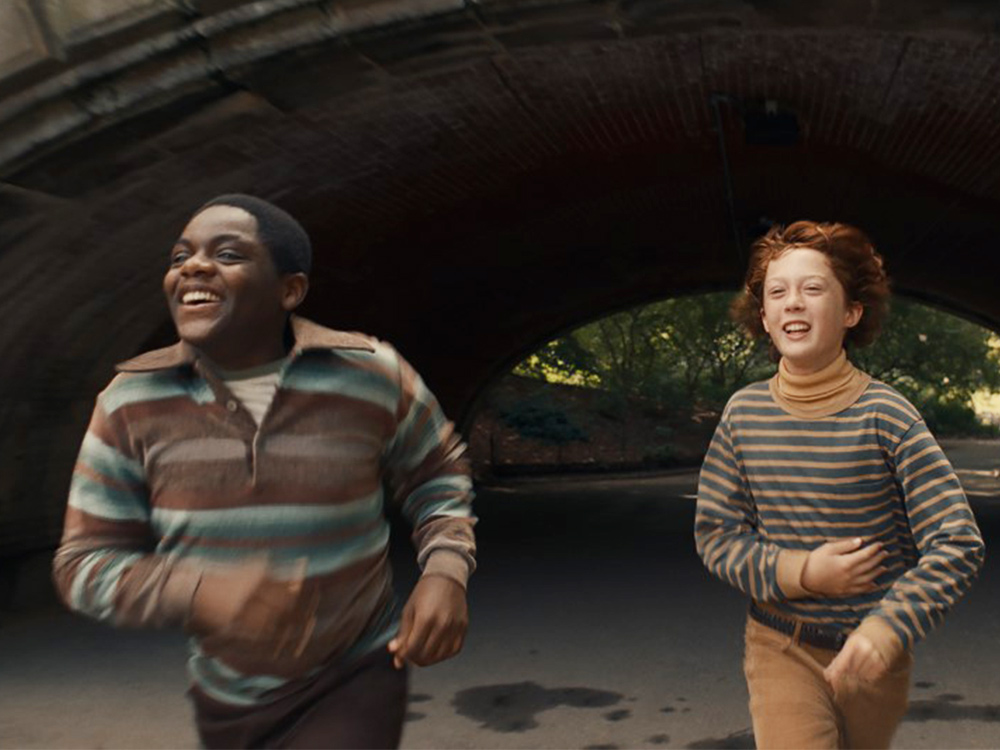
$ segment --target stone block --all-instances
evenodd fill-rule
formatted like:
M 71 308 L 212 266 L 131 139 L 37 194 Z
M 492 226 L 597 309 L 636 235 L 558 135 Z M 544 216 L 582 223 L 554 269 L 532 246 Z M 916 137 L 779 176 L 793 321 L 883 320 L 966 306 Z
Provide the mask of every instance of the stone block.
M 85 126 L 91 119 L 88 114 L 67 99 L 47 103 L 16 118 L 5 123 L 0 131 L 0 170 L 5 171 L 9 165 L 39 147 L 64 137 Z
M 157 150 L 166 150 L 174 154 L 189 152 L 201 148 L 207 143 L 223 139 L 227 133 L 243 132 L 261 123 L 273 122 L 281 117 L 281 113 L 265 99 L 251 92 L 239 91 L 204 107 L 198 112 L 182 120 L 174 127 L 152 140 Z
M 411 23 L 396 27 L 360 31 L 348 37 L 349 44 L 380 66 L 396 74 L 408 74 L 428 69 L 441 68 L 495 54 L 500 50 L 483 32 L 481 25 L 468 13 L 459 13 L 436 17 L 421 23 Z
M 408 22 L 418 21 L 449 13 L 462 13 L 465 9 L 465 0 L 385 0 L 377 1 L 365 0 L 349 2 L 341 0 L 329 4 L 329 10 L 337 31 L 346 34 Z
M 385 75 L 379 68 L 348 45 L 341 43 L 329 43 L 303 51 L 282 55 L 271 60 L 265 65 L 252 65 L 236 69 L 226 69 L 227 77 L 252 91 L 257 92 L 282 111 L 290 111 L 305 107 L 312 107 L 353 90 L 375 85 L 384 80 Z
M 41 33 L 36 20 L 23 0 L 10 0 L 0 3 L 0 80 L 4 79 L 48 58 L 49 52 Z
M 509 49 L 564 42 L 611 40 L 619 37 L 617 18 L 607 5 L 591 2 L 529 3 L 523 5 L 507 3 L 489 3 L 476 6 L 476 12 L 499 43 Z
M 106 117 L 126 112 L 148 101 L 165 101 L 189 90 L 214 86 L 206 55 L 199 49 L 192 48 L 183 52 L 155 58 L 129 69 L 122 74 L 93 88 L 81 96 L 87 110 L 95 115 Z
M 328 16 L 316 7 L 307 7 L 268 18 L 262 22 L 238 26 L 230 31 L 210 36 L 210 52 L 213 65 L 223 70 L 236 68 L 292 50 L 309 47 L 334 37 L 335 32 Z
M 50 28 L 57 37 L 69 47 L 122 31 L 130 26 L 144 22 L 164 13 L 177 13 L 178 6 L 168 0 L 40 0 Z

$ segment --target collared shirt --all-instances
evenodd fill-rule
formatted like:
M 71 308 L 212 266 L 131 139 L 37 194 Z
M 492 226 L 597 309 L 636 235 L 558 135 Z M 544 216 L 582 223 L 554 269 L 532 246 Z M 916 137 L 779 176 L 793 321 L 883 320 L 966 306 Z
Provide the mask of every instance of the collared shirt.
M 463 584 L 474 565 L 470 478 L 461 441 L 416 372 L 391 346 L 368 336 L 331 330 L 293 316 L 295 346 L 281 370 L 275 395 L 259 425 L 194 349 L 182 342 L 120 364 L 120 373 L 100 395 L 73 474 L 63 539 L 53 567 L 59 593 L 74 610 L 124 626 L 185 624 L 200 571 L 257 559 L 266 551 L 277 571 L 306 561 L 306 582 L 319 596 L 315 634 L 301 661 L 287 662 L 268 656 L 265 649 L 205 652 L 204 644 L 192 639 L 191 675 L 196 684 L 213 698 L 235 704 L 263 703 L 287 692 L 317 664 L 351 658 L 384 645 L 395 632 L 396 620 L 387 555 L 389 529 L 384 513 L 384 483 L 413 526 L 418 563 L 428 572 L 451 577 Z

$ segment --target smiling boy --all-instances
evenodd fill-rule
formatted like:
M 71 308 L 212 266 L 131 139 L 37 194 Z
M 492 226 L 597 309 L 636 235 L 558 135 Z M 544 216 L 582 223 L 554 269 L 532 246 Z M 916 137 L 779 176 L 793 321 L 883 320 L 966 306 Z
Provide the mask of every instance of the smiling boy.
M 697 549 L 709 571 L 752 597 L 745 638 L 745 670 L 757 748 L 886 748 L 906 709 L 912 649 L 968 589 L 983 561 L 983 543 L 967 501 L 951 466 L 913 406 L 900 393 L 853 367 L 844 346 L 864 346 L 876 339 L 890 290 L 880 257 L 865 234 L 848 225 L 801 222 L 773 228 L 755 244 L 744 291 L 734 311 L 753 336 L 767 335 L 780 359 L 776 376 L 738 391 L 726 405 L 700 474 L 695 529 Z
M 163 287 L 180 342 L 119 364 L 120 373 L 100 395 L 74 471 L 63 539 L 53 564 L 57 589 L 72 609 L 124 627 L 181 626 L 191 632 L 191 692 L 199 735 L 205 747 L 395 747 L 399 742 L 406 702 L 406 664 L 428 665 L 456 654 L 463 644 L 467 621 L 465 585 L 475 563 L 470 480 L 459 438 L 416 373 L 390 346 L 371 337 L 327 329 L 292 314 L 307 295 L 311 250 L 307 234 L 291 216 L 265 201 L 241 194 L 218 197 L 196 211 L 171 250 Z M 387 554 L 389 528 L 383 510 L 383 480 L 411 524 L 422 574 L 399 618 L 392 589 Z

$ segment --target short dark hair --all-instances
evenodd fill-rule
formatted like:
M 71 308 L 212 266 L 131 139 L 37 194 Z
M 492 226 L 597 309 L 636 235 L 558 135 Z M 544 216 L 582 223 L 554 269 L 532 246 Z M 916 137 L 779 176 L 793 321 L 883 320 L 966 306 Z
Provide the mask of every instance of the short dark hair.
M 880 255 L 867 235 L 858 228 L 842 223 L 821 223 L 810 221 L 798 221 L 787 226 L 775 225 L 753 244 L 751 260 L 746 274 L 744 293 L 737 298 L 733 306 L 733 316 L 753 337 L 763 337 L 765 333 L 761 319 L 763 304 L 763 285 L 769 263 L 791 248 L 809 248 L 823 253 L 844 291 L 848 303 L 860 303 L 863 307 L 863 314 L 857 325 L 847 331 L 844 344 L 862 347 L 871 343 L 877 338 L 886 315 L 890 293 L 889 281 Z
M 257 234 L 261 242 L 270 252 L 277 271 L 282 274 L 302 272 L 308 274 L 311 268 L 312 256 L 311 242 L 307 233 L 300 223 L 284 210 L 261 198 L 244 194 L 233 193 L 218 196 L 205 203 L 194 212 L 192 218 L 210 207 L 223 205 L 242 209 L 254 217 L 257 223 Z

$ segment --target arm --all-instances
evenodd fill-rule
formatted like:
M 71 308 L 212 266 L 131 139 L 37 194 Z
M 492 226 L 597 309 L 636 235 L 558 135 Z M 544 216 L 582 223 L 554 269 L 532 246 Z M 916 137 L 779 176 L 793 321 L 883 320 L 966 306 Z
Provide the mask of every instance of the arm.
M 169 556 L 154 554 L 155 543 L 150 523 L 150 508 L 144 468 L 131 449 L 125 424 L 119 414 L 107 415 L 99 400 L 81 447 L 73 473 L 62 540 L 54 558 L 53 575 L 57 591 L 70 609 L 121 626 L 134 627 L 185 624 L 190 614 L 191 603 L 199 581 L 199 573 Z
M 711 573 L 759 601 L 771 601 L 804 597 L 810 595 L 801 585 L 802 571 L 809 553 L 801 550 L 784 549 L 764 538 L 758 531 L 757 512 L 742 468 L 736 457 L 730 433 L 727 408 L 717 427 L 703 463 L 699 480 L 695 526 L 696 549 Z
M 893 454 L 897 483 L 901 491 L 911 534 L 919 556 L 917 565 L 904 572 L 859 625 L 836 663 L 830 665 L 834 678 L 848 668 L 864 677 L 876 677 L 933 628 L 968 589 L 981 567 L 984 554 L 983 541 L 963 490 L 949 462 L 922 420 L 918 420 L 903 434 Z
M 385 466 L 396 501 L 414 528 L 413 539 L 422 576 L 404 608 L 399 635 L 389 644 L 398 667 L 406 660 L 423 666 L 453 656 L 462 646 L 468 618 L 465 593 L 468 577 L 475 568 L 475 541 L 472 529 L 475 521 L 471 508 L 473 493 L 469 468 L 463 456 L 465 447 L 456 433 L 453 424 L 445 418 L 436 400 L 410 365 L 398 355 L 400 399 L 398 404 L 396 433 L 387 451 Z
M 278 644 L 275 651 L 300 652 L 311 631 L 315 603 L 302 588 L 302 574 L 277 581 L 265 557 L 251 561 L 236 569 L 206 571 L 196 562 L 156 553 L 146 474 L 129 437 L 127 424 L 119 411 L 109 415 L 99 400 L 81 447 L 72 478 L 63 537 L 54 559 L 53 574 L 57 592 L 70 609 L 121 627 L 184 626 L 201 635 L 213 635 L 215 643 L 237 642 Z

